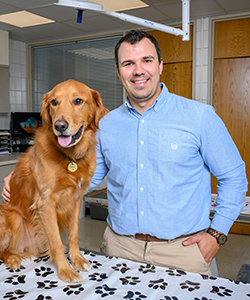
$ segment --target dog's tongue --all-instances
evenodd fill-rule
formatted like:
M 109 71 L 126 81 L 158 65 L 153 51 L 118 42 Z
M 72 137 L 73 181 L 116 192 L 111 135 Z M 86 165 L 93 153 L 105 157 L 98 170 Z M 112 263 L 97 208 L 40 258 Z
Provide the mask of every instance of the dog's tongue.
M 66 147 L 67 146 L 71 143 L 72 139 L 72 136 L 65 136 L 62 135 L 57 137 L 58 138 L 58 142 L 62 147 Z

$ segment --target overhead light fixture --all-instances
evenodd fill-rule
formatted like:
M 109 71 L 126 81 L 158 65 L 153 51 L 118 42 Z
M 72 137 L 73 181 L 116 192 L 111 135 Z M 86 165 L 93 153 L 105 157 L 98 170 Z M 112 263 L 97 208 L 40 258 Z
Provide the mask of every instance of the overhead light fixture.
M 182 36 L 182 41 L 189 41 L 190 14 L 190 0 L 182 0 L 182 30 L 177 28 L 172 27 L 151 21 L 136 17 L 126 14 L 122 13 L 118 13 L 113 11 L 105 10 L 102 5 L 92 2 L 85 0 L 58 0 L 58 3 L 53 3 L 56 5 L 64 6 L 68 7 L 72 7 L 78 10 L 91 10 L 117 18 L 121 19 L 121 20 L 125 21 L 157 30 L 169 33 L 178 36 Z
M 25 11 L 18 11 L 18 12 L 1 15 L 0 16 L 0 22 L 6 23 L 11 25 L 23 28 L 24 27 L 34 26 L 44 24 L 55 22 L 54 20 L 48 19 L 32 13 Z
M 128 0 L 124 1 L 114 0 L 95 0 L 96 3 L 100 4 L 105 8 L 103 9 L 114 11 L 122 11 L 132 9 L 140 8 L 144 7 L 148 7 L 148 4 L 145 3 L 140 0 Z

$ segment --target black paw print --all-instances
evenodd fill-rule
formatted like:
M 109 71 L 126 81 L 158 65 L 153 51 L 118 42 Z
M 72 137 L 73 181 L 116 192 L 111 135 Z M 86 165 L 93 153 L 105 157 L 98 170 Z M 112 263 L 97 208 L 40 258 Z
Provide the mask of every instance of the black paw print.
M 71 285 L 67 285 L 67 287 L 63 289 L 63 293 L 64 291 L 68 296 L 72 294 L 77 295 L 79 295 L 83 290 L 84 292 L 84 289 L 82 285 L 82 284 L 73 285 L 73 284 Z
M 171 269 L 167 269 L 169 270 L 166 270 L 166 274 L 167 272 L 169 276 L 178 276 L 176 277 L 180 276 L 179 277 L 188 274 L 184 271 Z
M 228 296 L 232 296 L 233 291 L 228 289 L 227 288 L 222 286 L 218 287 L 216 286 L 212 286 L 212 290 L 209 292 L 216 294 L 221 297 Z
M 180 285 L 182 289 L 186 289 L 190 292 L 194 291 L 195 290 L 200 289 L 200 283 L 194 282 L 192 282 L 188 280 L 186 281 L 185 282 L 180 284 Z
M 123 264 L 116 264 L 116 266 L 112 267 L 115 271 L 119 271 L 123 274 L 127 272 L 127 271 L 131 269 L 126 265 L 128 264 L 124 263 L 121 263 Z
M 199 298 L 195 297 L 194 300 L 214 300 L 210 298 L 209 299 L 205 297 Z
M 136 285 L 136 284 L 141 282 L 139 279 L 139 277 L 134 277 L 136 276 L 130 277 L 132 276 L 127 276 L 123 278 L 120 278 L 121 282 L 122 280 L 122 285 L 129 285 L 127 284 L 132 285 Z
M 97 261 L 90 261 L 91 264 L 93 269 L 97 269 L 103 265 Z
M 111 259 L 115 259 L 117 257 L 106 255 L 105 256 L 105 257 L 111 260 Z
M 42 256 L 35 259 L 34 260 L 35 263 L 46 262 L 50 259 L 50 256 L 48 255 L 44 256 Z
M 103 281 L 103 280 L 108 278 L 106 274 L 107 273 L 101 273 L 103 274 L 98 273 L 94 273 L 90 275 L 89 276 L 90 280 L 96 281 L 99 282 Z
M 11 273 L 16 273 L 21 272 L 21 271 L 26 269 L 22 264 L 19 269 L 14 269 L 7 267 L 6 270 L 7 270 Z
M 154 265 L 146 264 L 148 265 L 141 265 L 138 270 L 143 273 L 144 273 L 144 274 L 149 272 L 154 273 L 156 272 L 155 268 L 156 269 Z
M 123 298 L 125 299 L 138 300 L 147 298 L 148 297 L 144 295 L 139 292 L 136 292 L 128 291 L 127 295 L 124 297 Z
M 14 275 L 10 277 L 7 277 L 5 281 L 3 282 L 5 283 L 9 283 L 13 285 L 24 284 L 25 282 L 25 277 L 27 276 L 23 275 Z
M 18 290 L 11 292 L 7 292 L 3 298 L 5 299 L 9 299 L 14 300 L 19 299 L 25 297 L 25 295 L 29 293 L 28 291 L 26 292 L 19 289 Z
M 49 275 L 54 273 L 54 271 L 49 267 L 45 268 L 44 266 L 41 266 L 39 270 L 39 268 L 35 268 L 35 274 L 36 276 L 47 277 Z
M 37 288 L 40 289 L 51 289 L 57 287 L 58 281 L 54 281 L 47 280 L 40 282 L 38 280 L 37 284 Z
M 239 285 L 241 283 L 246 284 L 244 282 L 232 280 L 230 278 L 229 281 L 235 284 Z
M 101 296 L 101 297 L 105 297 L 110 295 L 114 295 L 116 290 L 118 289 L 114 288 L 110 288 L 107 284 L 104 284 L 104 285 L 96 287 L 95 289 L 96 289 L 95 293 L 98 294 L 102 295 Z
M 38 297 L 34 300 L 52 300 L 54 299 L 50 296 L 38 295 Z
M 180 299 L 175 296 L 170 297 L 172 296 L 164 296 L 164 299 L 159 299 L 162 300 L 178 300 Z M 195 298 L 195 300 L 199 300 L 197 299 Z M 205 300 L 204 298 L 203 300 Z
M 213 276 L 205 275 L 201 275 L 202 279 L 205 280 L 209 280 L 207 279 L 212 280 L 217 280 L 217 277 Z
M 155 289 L 162 288 L 160 289 L 165 290 L 168 285 L 164 280 L 165 279 L 160 279 L 156 280 L 150 280 L 149 283 L 148 287 L 151 288 Z

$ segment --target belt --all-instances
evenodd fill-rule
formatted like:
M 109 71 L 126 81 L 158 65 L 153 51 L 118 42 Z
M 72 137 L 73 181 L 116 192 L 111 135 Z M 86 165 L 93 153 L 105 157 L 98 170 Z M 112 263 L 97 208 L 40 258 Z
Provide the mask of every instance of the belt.
M 154 236 L 152 236 L 148 234 L 142 234 L 138 233 L 133 236 L 137 239 L 148 242 L 164 242 L 172 240 L 174 240 L 182 238 L 186 238 L 201 232 L 200 230 L 199 232 L 191 233 L 193 234 L 183 235 L 179 236 L 173 239 L 161 239 Z

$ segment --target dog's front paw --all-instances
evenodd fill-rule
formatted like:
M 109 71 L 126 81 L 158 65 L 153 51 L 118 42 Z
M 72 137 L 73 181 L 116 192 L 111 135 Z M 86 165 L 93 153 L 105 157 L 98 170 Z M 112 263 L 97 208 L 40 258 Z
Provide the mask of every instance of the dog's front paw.
M 11 253 L 7 253 L 4 255 L 4 259 L 3 259 L 6 266 L 12 269 L 16 269 L 15 270 L 19 269 L 21 265 L 21 261 L 24 260 L 32 258 L 30 254 L 20 253 L 22 254 Z
M 19 269 L 21 265 L 21 261 L 19 257 L 15 255 L 9 255 L 4 261 L 5 265 L 10 268 L 13 269 L 17 270 L 18 269 Z
M 80 274 L 75 270 L 73 268 L 69 267 L 70 268 L 61 269 L 63 270 L 58 271 L 58 276 L 62 281 L 72 283 L 80 283 L 82 282 L 82 278 Z
M 76 257 L 71 257 L 71 261 L 73 265 L 76 270 L 87 271 L 91 270 L 92 267 L 90 262 L 89 262 L 81 255 Z

